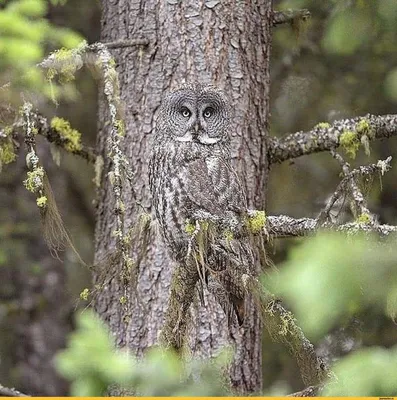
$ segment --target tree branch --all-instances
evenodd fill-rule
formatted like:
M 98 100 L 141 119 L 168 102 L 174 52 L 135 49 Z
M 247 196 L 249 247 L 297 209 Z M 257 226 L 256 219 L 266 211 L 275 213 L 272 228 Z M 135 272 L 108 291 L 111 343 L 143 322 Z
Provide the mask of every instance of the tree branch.
M 368 209 L 365 201 L 365 207 L 363 207 L 362 201 L 364 198 L 355 180 L 359 177 L 366 175 L 371 175 L 377 172 L 382 175 L 390 169 L 391 167 L 390 163 L 392 159 L 391 155 L 385 160 L 379 160 L 376 164 L 372 164 L 365 166 L 360 166 L 352 171 L 350 171 L 348 163 L 345 162 L 342 157 L 333 150 L 330 152 L 341 164 L 343 169 L 344 177 L 333 194 L 328 201 L 326 206 L 320 213 L 318 217 L 318 222 L 321 224 L 326 221 L 330 220 L 330 211 L 337 200 L 348 190 L 346 186 L 350 186 L 350 190 L 356 207 L 359 211 L 359 215 L 368 214 L 372 219 L 372 224 L 377 220 Z
M 302 330 L 296 323 L 296 321 L 292 313 L 284 308 L 279 300 L 275 299 L 273 295 L 268 292 L 263 288 L 258 288 L 261 292 L 261 306 L 264 325 L 268 331 L 273 341 L 281 343 L 285 345 L 296 360 L 304 383 L 308 385 L 317 385 L 323 383 L 327 378 L 331 378 L 333 375 L 325 361 L 316 355 L 313 344 L 306 338 Z
M 13 388 L 4 387 L 4 386 L 0 384 L 0 396 L 3 397 L 30 397 L 30 396 L 19 391 Z
M 324 388 L 320 385 L 318 386 L 310 386 L 298 392 L 293 393 L 287 396 L 288 397 L 314 397 L 318 396 L 318 393 Z
M 297 219 L 283 215 L 278 216 L 268 216 L 266 222 L 267 222 L 266 227 L 269 234 L 275 238 L 296 237 L 305 236 L 313 233 L 320 229 L 325 229 L 332 230 L 349 234 L 366 233 L 375 233 L 384 236 L 397 233 L 397 226 L 387 225 L 380 225 L 374 226 L 370 224 L 358 223 L 352 222 L 341 225 L 335 225 L 327 222 L 320 224 L 318 219 L 310 218 L 303 218 Z
M 32 122 L 37 129 L 37 133 L 46 138 L 49 142 L 54 144 L 68 152 L 81 157 L 88 161 L 89 163 L 94 164 L 96 159 L 96 155 L 94 150 L 90 147 L 81 145 L 81 149 L 67 150 L 66 147 L 69 141 L 66 137 L 61 136 L 57 130 L 51 127 L 46 118 L 40 114 L 31 112 L 31 118 Z M 7 129 L 11 129 L 11 133 L 14 137 L 18 137 L 21 133 L 23 129 L 23 119 L 18 119 L 15 123 L 7 127 Z M 0 128 L 0 137 L 5 134 L 3 131 L 4 129 Z
M 359 117 L 337 121 L 331 125 L 327 124 L 319 124 L 310 131 L 293 133 L 283 138 L 270 138 L 268 146 L 268 156 L 270 164 L 278 163 L 301 156 L 337 148 L 341 145 L 340 140 L 343 133 L 348 132 L 355 132 L 358 144 L 364 135 L 369 141 L 377 139 L 382 139 L 397 136 L 397 115 L 392 115 L 376 116 L 368 114 L 364 117 Z M 368 129 L 363 130 L 361 125 L 363 121 L 368 124 Z
M 277 26 L 278 25 L 287 23 L 291 23 L 297 20 L 297 19 L 300 20 L 304 21 L 311 17 L 309 10 L 305 9 L 301 9 L 297 10 L 292 10 L 274 11 L 273 14 L 273 26 Z

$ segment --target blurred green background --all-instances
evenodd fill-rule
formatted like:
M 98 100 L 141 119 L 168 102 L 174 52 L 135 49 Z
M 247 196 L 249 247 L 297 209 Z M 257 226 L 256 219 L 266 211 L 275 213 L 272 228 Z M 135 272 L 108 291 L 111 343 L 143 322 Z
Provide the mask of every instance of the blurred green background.
M 397 102 L 397 2 L 393 0 L 300 0 L 280 1 L 274 0 L 275 9 L 308 8 L 313 16 L 309 21 L 274 28 L 271 67 L 271 133 L 280 137 L 290 132 L 310 130 L 317 122 L 328 122 L 350 116 L 395 113 Z M 21 185 L 26 173 L 23 147 L 15 163 L 3 166 L 0 181 L 0 384 L 14 386 L 31 394 L 58 395 L 69 393 L 69 383 L 53 369 L 52 360 L 54 352 L 65 345 L 65 334 L 74 329 L 74 312 L 89 305 L 78 295 L 91 284 L 88 272 L 78 265 L 72 252 L 65 251 L 63 264 L 50 255 L 40 235 L 39 219 L 34 196 Z M 90 43 L 98 40 L 100 31 L 100 1 L 0 0 L 0 125 L 6 126 L 15 119 L 15 111 L 24 99 L 30 100 L 45 116 L 63 116 L 83 134 L 84 144 L 95 145 L 98 83 L 87 69 L 79 70 L 75 81 L 60 86 L 54 82 L 50 84 L 35 65 L 47 54 L 60 47 L 72 48 L 84 38 Z M 272 167 L 268 191 L 268 214 L 286 214 L 296 217 L 315 217 L 340 181 L 340 167 L 329 154 L 317 154 Z M 38 138 L 38 152 L 47 171 L 66 225 L 83 259 L 90 263 L 93 255 L 93 233 L 95 220 L 93 170 L 83 161 L 62 152 L 60 169 L 53 163 L 49 144 Z M 322 355 L 331 359 L 348 353 L 355 348 L 375 345 L 390 348 L 397 343 L 397 331 L 393 322 L 375 298 L 368 303 L 354 300 L 350 303 L 327 303 L 341 308 L 334 319 L 324 318 L 321 333 L 312 337 Z M 297 390 L 303 386 L 296 365 L 281 345 L 272 344 L 266 333 L 263 348 L 263 372 L 265 388 L 270 394 Z M 397 168 L 382 177 L 363 184 L 371 210 L 378 215 L 380 222 L 397 225 Z M 318 287 L 319 270 L 315 267 L 324 264 L 320 254 L 311 257 L 314 267 L 308 269 L 304 279 L 292 269 L 285 278 L 292 286 L 283 289 L 288 304 L 299 314 L 299 305 L 288 293 L 300 292 L 293 284 L 303 279 L 307 284 L 308 301 L 314 302 L 325 296 L 340 298 L 338 292 L 343 286 L 354 287 L 354 273 L 332 287 L 326 280 L 324 286 L 330 294 L 320 290 L 310 294 L 310 287 Z M 314 253 L 300 240 L 277 240 L 269 249 L 270 258 L 284 271 L 283 263 L 291 251 L 300 251 L 303 258 Z M 361 149 L 354 160 L 348 159 L 353 166 L 372 162 L 396 155 L 397 139 L 393 138 L 386 141 L 372 144 L 370 157 Z M 325 238 L 315 246 L 330 246 L 329 257 L 340 254 L 342 244 L 335 239 Z M 347 201 L 335 210 L 341 220 L 350 218 Z M 382 269 L 383 275 L 370 278 L 395 282 L 395 273 Z M 319 308 L 312 310 L 314 320 L 319 321 L 330 311 Z M 379 353 L 362 357 L 382 359 L 387 364 L 387 356 Z M 381 265 L 395 265 L 393 255 Z M 349 260 L 343 259 L 339 266 L 349 268 Z M 71 375 L 63 368 L 64 375 L 72 379 Z M 372 258 L 375 269 L 379 261 Z M 47 341 L 49 331 L 52 339 Z

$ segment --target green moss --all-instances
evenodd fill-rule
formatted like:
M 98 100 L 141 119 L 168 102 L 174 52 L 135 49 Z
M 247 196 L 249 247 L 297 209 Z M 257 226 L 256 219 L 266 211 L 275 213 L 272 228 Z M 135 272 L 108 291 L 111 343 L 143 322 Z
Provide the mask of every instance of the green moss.
M 118 118 L 115 122 L 115 127 L 117 130 L 118 135 L 122 137 L 125 136 L 125 125 L 123 120 L 119 119 Z
M 27 178 L 23 183 L 27 190 L 33 193 L 35 193 L 43 188 L 43 181 L 45 173 L 43 167 L 39 167 L 35 169 L 35 170 L 27 172 Z
M 368 120 L 364 118 L 362 118 L 356 125 L 356 130 L 359 135 L 366 135 L 371 138 L 374 138 L 374 132 Z
M 8 164 L 14 161 L 15 161 L 16 157 L 13 144 L 11 140 L 7 138 L 2 144 L 0 141 L 0 164 Z
M 51 128 L 55 130 L 65 141 L 64 145 L 63 145 L 66 150 L 73 153 L 82 150 L 81 137 L 81 133 L 74 129 L 72 129 L 69 122 L 63 119 L 58 117 L 54 117 L 51 121 Z
M 327 129 L 331 127 L 331 125 L 329 123 L 325 122 L 321 122 L 317 124 L 316 124 L 314 128 Z
M 358 150 L 360 146 L 360 141 L 357 133 L 353 131 L 346 130 L 341 134 L 340 139 L 340 144 L 344 149 L 347 154 L 352 158 L 354 159 Z
M 83 300 L 87 301 L 90 294 L 90 290 L 87 288 L 85 288 L 80 294 L 80 298 Z
M 36 202 L 38 207 L 41 208 L 45 208 L 47 204 L 48 199 L 47 198 L 46 196 L 42 196 L 38 198 L 37 197 Z
M 357 223 L 367 224 L 371 222 L 371 216 L 366 213 L 362 213 L 364 214 L 359 215 L 357 219 L 356 220 Z
M 119 300 L 120 304 L 124 304 L 123 305 L 127 303 L 127 297 L 125 296 L 121 296 Z
M 266 215 L 264 211 L 254 211 L 252 215 L 248 216 L 247 221 L 247 226 L 250 232 L 256 234 L 264 230 L 266 222 Z
M 196 229 L 196 226 L 193 224 L 191 222 L 188 218 L 185 222 L 185 232 L 189 234 L 191 236 L 193 235 Z
M 232 231 L 230 230 L 225 230 L 224 232 L 224 236 L 225 238 L 228 242 L 234 239 L 234 235 Z
M 63 82 L 71 81 L 75 79 L 75 74 L 77 67 L 75 64 L 73 50 L 67 50 L 69 49 L 62 48 L 55 52 L 54 55 L 55 58 L 62 66 L 59 73 Z

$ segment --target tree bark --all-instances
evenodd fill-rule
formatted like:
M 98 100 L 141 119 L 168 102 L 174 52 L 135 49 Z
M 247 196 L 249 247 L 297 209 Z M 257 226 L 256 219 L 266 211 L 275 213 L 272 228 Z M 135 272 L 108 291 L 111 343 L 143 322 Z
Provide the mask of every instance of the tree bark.
M 137 202 L 150 209 L 150 202 L 147 173 L 156 113 L 165 92 L 185 82 L 195 81 L 213 84 L 225 90 L 234 107 L 235 113 L 232 135 L 232 154 L 234 163 L 245 185 L 250 207 L 264 210 L 268 171 L 267 148 L 269 97 L 269 61 L 272 23 L 271 0 L 256 2 L 174 0 L 162 1 L 148 0 L 144 2 L 136 0 L 103 0 L 102 29 L 101 42 L 113 42 L 120 39 L 143 38 L 150 40 L 148 46 L 112 50 L 119 72 L 121 96 L 125 104 L 126 135 L 122 145 L 134 173 L 132 187 L 124 186 L 124 196 L 126 227 L 134 226 L 140 211 Z M 156 343 L 161 328 L 169 294 L 171 276 L 174 266 L 159 235 L 152 234 L 146 258 L 136 269 L 137 283 L 126 292 L 120 266 L 108 266 L 94 269 L 94 281 L 97 286 L 96 309 L 109 324 L 118 345 L 131 348 L 138 355 Z M 206 293 L 204 301 L 205 307 L 199 306 L 193 307 L 189 343 L 192 356 L 206 357 L 215 355 L 224 345 L 231 344 L 235 347 L 235 358 L 230 370 L 231 386 L 244 393 L 261 390 L 261 325 L 258 311 L 252 303 L 249 307 L 248 321 L 243 328 L 229 331 L 223 311 L 214 299 Z M 111 232 L 115 229 L 115 220 L 112 188 L 107 177 L 110 166 L 107 160 L 104 167 L 102 183 L 98 195 L 98 207 L 96 231 L 96 264 L 100 264 L 106 254 L 114 250 L 116 244 Z M 103 98 L 99 106 L 100 125 L 97 150 L 105 159 L 109 150 L 107 141 L 109 130 L 106 124 L 108 116 Z

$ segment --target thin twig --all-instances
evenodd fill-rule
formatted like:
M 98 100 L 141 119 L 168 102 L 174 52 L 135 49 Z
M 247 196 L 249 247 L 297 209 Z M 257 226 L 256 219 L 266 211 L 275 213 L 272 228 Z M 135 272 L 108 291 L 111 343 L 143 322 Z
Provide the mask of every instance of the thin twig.
M 318 385 L 320 386 L 310 386 L 298 392 L 293 393 L 287 396 L 288 397 L 314 397 L 318 396 L 318 394 L 322 389 L 323 388 L 322 385 Z
M 375 173 L 379 173 L 382 175 L 391 168 L 390 162 L 391 163 L 392 158 L 391 156 L 384 160 L 379 160 L 375 165 L 375 163 L 365 166 L 361 166 L 351 171 L 347 170 L 343 172 L 345 176 L 339 184 L 335 191 L 330 198 L 327 203 L 324 209 L 322 210 L 317 218 L 320 224 L 324 222 L 329 220 L 330 212 L 332 208 L 335 203 L 346 191 L 346 187 L 351 181 L 363 176 L 367 175 L 371 175 Z M 333 151 L 330 152 L 333 154 Z
M 30 396 L 19 391 L 13 388 L 4 387 L 4 386 L 0 384 L 0 396 L 3 397 L 30 397 Z

